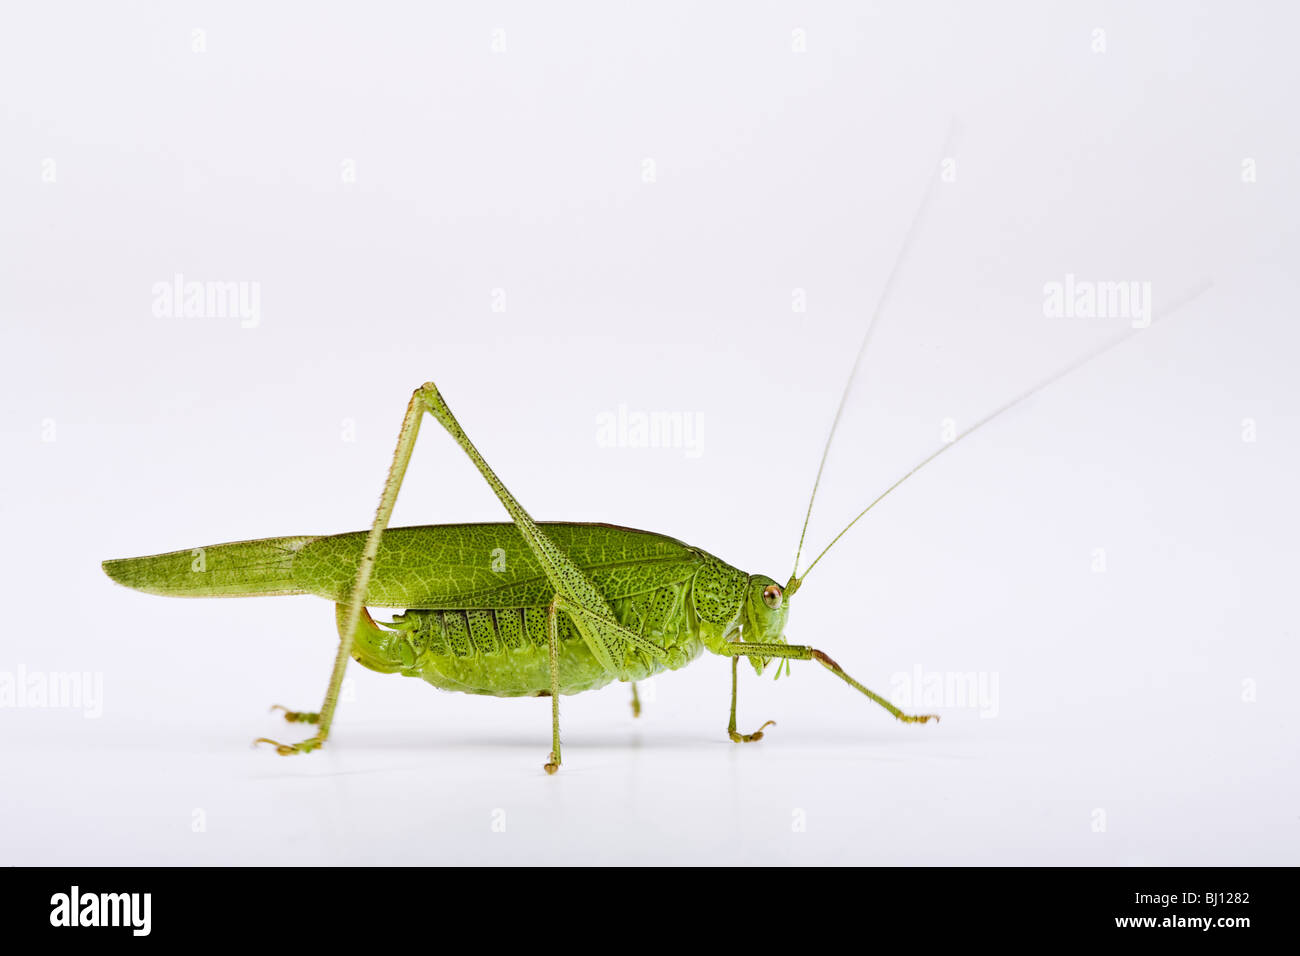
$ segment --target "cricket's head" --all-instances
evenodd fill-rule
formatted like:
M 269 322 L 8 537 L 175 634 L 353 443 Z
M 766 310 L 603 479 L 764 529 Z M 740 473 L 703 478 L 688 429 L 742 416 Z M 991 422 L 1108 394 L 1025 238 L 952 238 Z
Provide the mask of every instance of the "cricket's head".
M 747 595 L 743 613 L 744 640 L 748 643 L 786 644 L 785 629 L 789 608 L 784 589 L 774 580 L 764 575 L 750 575 L 748 582 Z M 751 657 L 750 662 L 760 676 L 770 659 Z

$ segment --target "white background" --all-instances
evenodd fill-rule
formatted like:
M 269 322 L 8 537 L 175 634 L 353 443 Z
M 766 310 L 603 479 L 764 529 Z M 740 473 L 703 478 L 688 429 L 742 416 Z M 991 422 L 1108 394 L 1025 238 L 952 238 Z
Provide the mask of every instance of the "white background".
M 3 320 L 2 675 L 89 672 L 103 680 L 102 715 L 28 705 L 0 708 L 0 863 L 872 863 L 1295 864 L 1300 843 L 1296 755 L 1297 173 L 1295 15 L 1283 4 L 726 4 L 462 4 L 460 14 L 394 4 L 9 4 L 0 27 L 0 308 Z M 1210 280 L 1196 300 L 963 442 L 888 498 L 820 565 L 793 603 L 788 638 L 824 648 L 868 686 L 899 697 L 904 674 L 978 675 L 998 683 L 994 709 L 943 700 L 939 726 L 904 726 L 809 663 L 777 683 L 742 673 L 741 730 L 776 719 L 764 742 L 737 747 L 725 738 L 729 666 L 712 656 L 658 680 L 638 722 L 622 686 L 564 701 L 565 768 L 548 779 L 549 702 L 459 696 L 358 669 L 326 750 L 290 760 L 248 746 L 257 735 L 305 736 L 266 711 L 272 703 L 315 709 L 334 655 L 333 608 L 315 598 L 171 601 L 115 587 L 98 562 L 249 537 L 356 530 L 369 524 L 409 390 L 433 378 L 489 461 L 538 519 L 607 521 L 669 533 L 751 571 L 786 579 L 822 442 L 863 330 L 940 158 L 953 159 L 903 264 L 846 411 L 808 538 L 816 551 L 876 493 L 939 445 L 943 419 L 964 426 L 1127 326 L 1126 319 L 1046 319 L 1043 285 L 1064 278 L 1150 282 L 1157 308 Z M 397 524 L 500 519 L 505 515 L 461 453 L 429 423 L 395 514 Z M 261 319 L 156 317 L 152 288 L 180 273 L 190 280 L 258 282 Z M 702 424 L 700 451 L 599 446 L 597 416 L 618 409 L 686 413 Z

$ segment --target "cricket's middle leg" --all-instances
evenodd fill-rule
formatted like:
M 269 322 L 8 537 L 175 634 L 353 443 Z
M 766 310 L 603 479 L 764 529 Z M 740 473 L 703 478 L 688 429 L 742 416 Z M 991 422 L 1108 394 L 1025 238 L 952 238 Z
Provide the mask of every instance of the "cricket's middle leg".
M 548 608 L 547 621 L 552 710 L 552 728 L 553 746 L 548 761 L 544 766 L 546 773 L 553 774 L 557 771 L 561 762 L 561 752 L 559 722 L 559 699 L 558 624 L 557 617 L 559 596 L 557 595 Z

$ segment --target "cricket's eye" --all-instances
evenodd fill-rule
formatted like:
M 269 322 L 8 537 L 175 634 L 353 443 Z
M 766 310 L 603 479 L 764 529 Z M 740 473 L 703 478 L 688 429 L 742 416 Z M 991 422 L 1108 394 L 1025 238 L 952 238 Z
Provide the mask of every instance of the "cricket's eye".
M 780 587 L 776 585 L 769 585 L 762 593 L 763 600 L 767 606 L 773 609 L 778 609 L 781 605 L 783 596 Z

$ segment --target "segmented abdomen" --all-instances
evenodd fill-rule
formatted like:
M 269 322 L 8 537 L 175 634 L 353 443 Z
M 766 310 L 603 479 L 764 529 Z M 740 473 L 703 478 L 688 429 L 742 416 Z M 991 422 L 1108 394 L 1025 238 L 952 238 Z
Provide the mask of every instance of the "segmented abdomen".
M 370 669 L 420 677 L 436 686 L 449 690 L 497 696 L 538 696 L 551 689 L 546 606 L 503 609 L 408 610 L 389 624 L 357 634 L 354 657 Z M 629 650 L 625 664 L 628 679 L 639 680 L 663 670 L 680 668 L 702 651 L 688 579 L 640 594 L 616 599 L 609 603 L 620 623 L 668 651 L 667 663 L 636 649 Z M 566 614 L 557 614 L 561 694 L 573 694 L 603 686 L 616 678 L 601 667 Z

